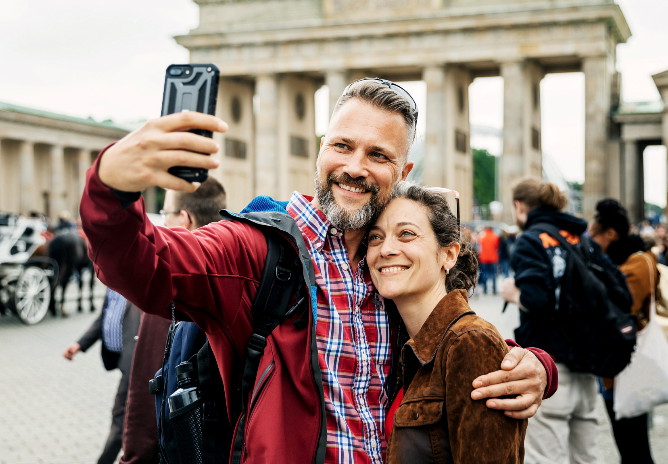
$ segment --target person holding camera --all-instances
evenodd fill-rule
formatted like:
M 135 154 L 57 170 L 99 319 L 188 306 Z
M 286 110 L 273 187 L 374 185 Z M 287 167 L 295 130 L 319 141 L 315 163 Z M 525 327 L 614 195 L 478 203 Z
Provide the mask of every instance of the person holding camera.
M 154 227 L 147 219 L 139 191 L 154 185 L 189 193 L 197 187 L 166 172 L 173 165 L 215 169 L 220 162 L 210 156 L 220 149 L 213 140 L 183 131 L 194 129 L 224 132 L 227 124 L 212 116 L 191 112 L 172 114 L 150 122 L 102 152 L 89 171 L 81 206 L 82 219 L 101 280 L 119 289 L 140 306 L 168 317 L 171 302 L 176 306 L 177 316 L 191 319 L 206 331 L 225 385 L 227 406 L 234 423 L 240 415 L 239 376 L 252 326 L 250 309 L 263 269 L 268 246 L 258 225 L 275 229 L 297 249 L 305 287 L 303 295 L 306 304 L 297 307 L 289 319 L 269 334 L 248 404 L 243 443 L 238 443 L 242 462 L 285 462 L 289 455 L 292 462 L 382 462 L 387 443 L 383 432 L 387 405 L 385 386 L 392 365 L 391 328 L 382 299 L 375 292 L 368 275 L 357 267 L 365 252 L 366 227 L 383 208 L 395 184 L 406 177 L 413 166 L 407 156 L 414 137 L 418 110 L 411 96 L 397 84 L 383 79 L 369 78 L 349 84 L 337 103 L 319 153 L 315 175 L 316 193 L 314 199 L 295 192 L 287 204 L 261 197 L 246 208 L 276 211 L 272 217 L 248 216 L 225 214 L 228 219 L 192 231 Z M 488 398 L 486 405 L 516 419 L 534 415 L 544 395 L 554 392 L 555 365 L 545 352 L 513 348 L 503 361 L 502 369 L 474 379 L 472 399 Z M 143 258 L 127 273 L 127 260 L 139 256 Z M 510 399 L 495 398 L 510 393 L 518 395 Z

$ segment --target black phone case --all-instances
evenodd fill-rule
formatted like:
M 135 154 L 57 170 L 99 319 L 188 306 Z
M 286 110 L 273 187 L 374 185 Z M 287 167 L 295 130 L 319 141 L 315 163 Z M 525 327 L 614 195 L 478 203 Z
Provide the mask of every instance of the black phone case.
M 188 110 L 215 115 L 219 78 L 219 70 L 214 64 L 185 64 L 181 65 L 173 64 L 168 67 L 166 71 L 161 116 Z M 175 166 L 168 169 L 169 173 L 190 182 L 203 182 L 208 176 L 208 170 L 183 166 Z M 211 131 L 199 130 L 192 130 L 189 132 L 208 137 L 212 137 Z

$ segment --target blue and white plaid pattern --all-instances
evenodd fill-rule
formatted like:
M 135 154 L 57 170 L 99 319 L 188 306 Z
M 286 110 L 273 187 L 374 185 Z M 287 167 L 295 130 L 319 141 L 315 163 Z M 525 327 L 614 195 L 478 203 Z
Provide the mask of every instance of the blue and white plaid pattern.
M 294 192 L 287 208 L 288 212 L 296 221 L 310 250 L 315 269 L 317 289 L 317 315 L 316 336 L 323 382 L 328 431 L 326 462 L 339 463 L 382 463 L 386 441 L 383 435 L 387 400 L 383 387 L 391 366 L 389 323 L 382 301 L 373 290 L 369 274 L 362 265 L 353 273 L 345 248 L 343 234 L 332 227 L 321 211 L 317 211 L 310 203 L 310 199 Z
M 127 301 L 123 296 L 108 288 L 103 311 L 102 341 L 107 349 L 114 352 L 120 352 L 122 348 L 122 327 Z

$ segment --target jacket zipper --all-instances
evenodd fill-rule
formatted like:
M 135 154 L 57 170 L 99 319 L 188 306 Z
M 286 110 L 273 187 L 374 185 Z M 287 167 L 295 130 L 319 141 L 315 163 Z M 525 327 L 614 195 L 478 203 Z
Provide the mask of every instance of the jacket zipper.
M 275 364 L 273 360 L 265 369 L 259 377 L 251 396 L 249 403 L 248 410 L 248 416 L 249 422 L 251 417 L 251 412 L 255 404 L 257 398 L 264 388 L 266 384 L 266 380 L 271 372 L 273 371 Z

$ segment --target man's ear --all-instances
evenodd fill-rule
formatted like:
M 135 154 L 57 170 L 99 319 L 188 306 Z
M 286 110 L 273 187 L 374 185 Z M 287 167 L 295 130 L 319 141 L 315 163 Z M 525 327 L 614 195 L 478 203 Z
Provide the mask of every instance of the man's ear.
M 180 209 L 177 219 L 179 227 L 180 226 L 190 230 L 191 228 L 192 223 L 191 222 L 190 217 L 187 211 L 182 209 L 181 211 Z
M 402 171 L 402 175 L 401 180 L 406 180 L 407 177 L 409 173 L 410 173 L 414 166 L 414 163 L 412 162 L 407 162 Z

